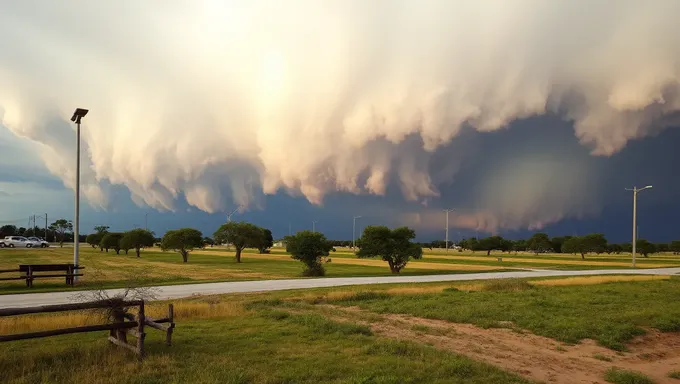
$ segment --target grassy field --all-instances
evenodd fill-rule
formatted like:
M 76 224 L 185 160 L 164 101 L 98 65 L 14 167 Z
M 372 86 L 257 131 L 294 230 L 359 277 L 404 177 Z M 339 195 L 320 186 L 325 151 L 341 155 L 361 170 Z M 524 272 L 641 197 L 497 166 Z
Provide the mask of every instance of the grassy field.
M 678 344 L 664 345 L 656 354 L 642 349 L 636 339 L 659 332 L 666 335 L 653 338 L 679 343 L 680 319 L 680 304 L 677 300 L 680 278 L 655 276 L 593 276 L 568 278 L 364 286 L 205 297 L 175 301 L 177 325 L 173 347 L 163 346 L 161 334 L 148 333 L 148 358 L 140 365 L 127 352 L 107 345 L 104 332 L 0 344 L 0 383 L 56 383 L 77 382 L 100 383 L 295 383 L 299 382 L 364 383 L 525 383 L 537 381 L 568 382 L 574 368 L 593 382 L 650 376 L 649 382 L 665 382 L 677 369 Z M 0 335 L 102 322 L 97 316 L 83 312 L 74 312 L 0 319 Z M 509 339 L 527 343 L 508 353 L 501 344 Z M 147 311 L 157 315 L 163 312 L 165 303 L 153 303 Z M 540 377 L 542 365 L 549 365 L 545 370 L 562 376 Z M 537 349 L 542 340 L 552 340 L 545 349 Z M 536 355 L 525 355 L 524 347 L 532 347 Z M 471 336 L 465 332 L 475 332 L 469 344 L 459 342 Z M 490 337 L 489 349 L 476 350 L 485 346 L 484 337 Z M 594 339 L 600 346 L 587 344 L 588 339 Z
M 301 278 L 302 264 L 292 259 L 281 249 L 273 249 L 270 254 L 256 254 L 254 250 L 246 250 L 241 264 L 234 262 L 233 251 L 219 247 L 195 251 L 190 254 L 188 263 L 183 263 L 179 254 L 154 249 L 142 250 L 142 257 L 138 258 L 133 253 L 117 255 L 113 252 L 101 252 L 90 247 L 81 247 L 81 265 L 86 267 L 80 288 L 97 287 L 120 287 L 132 280 L 144 285 L 160 285 L 205 282 L 266 279 Z M 484 253 L 464 253 L 425 249 L 423 260 L 412 261 L 401 273 L 405 275 L 483 272 L 531 268 L 538 269 L 605 269 L 630 267 L 630 255 L 594 256 L 581 260 L 580 256 L 570 255 L 496 254 L 488 256 Z M 367 276 L 386 276 L 391 274 L 385 262 L 374 259 L 358 259 L 347 249 L 340 249 L 330 255 L 331 262 L 325 264 L 328 277 Z M 11 269 L 22 263 L 66 263 L 72 261 L 72 248 L 52 248 L 45 249 L 0 249 L 0 269 Z M 643 268 L 680 266 L 680 257 L 669 255 L 655 255 L 651 258 L 639 258 L 638 266 Z M 36 281 L 30 292 L 35 292 L 70 289 L 58 279 Z M 2 281 L 0 285 L 0 294 L 27 292 L 23 281 Z

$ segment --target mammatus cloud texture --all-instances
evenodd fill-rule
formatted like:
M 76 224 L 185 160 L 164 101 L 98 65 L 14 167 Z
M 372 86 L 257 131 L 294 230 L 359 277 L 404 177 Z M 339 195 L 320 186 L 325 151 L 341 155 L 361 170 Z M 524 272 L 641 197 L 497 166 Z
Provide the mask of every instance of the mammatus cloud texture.
M 119 1 L 115 2 L 0 0 L 0 122 L 18 135 L 41 143 L 41 155 L 49 170 L 73 186 L 73 132 L 67 120 L 76 106 L 91 109 L 83 124 L 83 191 L 93 205 L 107 206 L 107 185 L 125 184 L 137 203 L 171 210 L 178 198 L 207 212 L 224 211 L 235 203 L 253 205 L 259 196 L 282 190 L 303 195 L 313 203 L 321 203 L 325 194 L 335 191 L 384 194 L 389 183 L 399 185 L 405 199 L 419 201 L 438 196 L 438 182 L 453 178 L 458 165 L 446 164 L 447 173 L 430 161 L 440 148 L 455 140 L 463 128 L 487 132 L 502 129 L 514 120 L 551 113 L 573 122 L 575 136 L 596 155 L 610 155 L 624 148 L 628 141 L 661 131 L 680 108 L 680 36 L 676 26 L 680 2 L 671 0 L 518 1 L 295 1 Z M 519 192 L 499 195 L 489 188 L 481 193 L 488 204 L 476 214 L 476 226 L 495 227 L 533 226 L 584 209 L 577 196 L 535 188 L 536 181 L 528 177 L 525 184 L 533 199 Z M 560 207 L 559 212 L 546 212 L 545 206 Z M 569 178 L 561 191 L 574 188 Z M 504 180 L 487 183 L 493 189 Z M 451 162 L 462 161 L 454 152 Z

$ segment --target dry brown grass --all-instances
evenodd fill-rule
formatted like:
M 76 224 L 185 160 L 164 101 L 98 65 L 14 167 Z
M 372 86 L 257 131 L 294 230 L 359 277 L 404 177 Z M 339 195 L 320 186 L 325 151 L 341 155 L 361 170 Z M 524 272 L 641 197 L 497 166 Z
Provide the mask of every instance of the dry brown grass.
M 557 279 L 530 281 L 531 285 L 542 286 L 559 286 L 582 285 L 593 285 L 605 283 L 616 282 L 641 281 L 658 280 L 666 280 L 670 279 L 670 276 L 643 276 L 640 275 L 636 276 L 590 276 L 572 277 Z
M 4 335 L 81 326 L 106 323 L 106 320 L 95 311 L 74 311 L 46 314 L 40 314 L 0 318 L 0 334 Z M 225 318 L 240 316 L 246 313 L 240 301 L 229 301 L 214 297 L 207 297 L 199 300 L 184 300 L 174 301 L 174 316 L 176 321 L 195 319 Z M 152 303 L 146 306 L 146 314 L 155 318 L 167 317 L 167 303 Z

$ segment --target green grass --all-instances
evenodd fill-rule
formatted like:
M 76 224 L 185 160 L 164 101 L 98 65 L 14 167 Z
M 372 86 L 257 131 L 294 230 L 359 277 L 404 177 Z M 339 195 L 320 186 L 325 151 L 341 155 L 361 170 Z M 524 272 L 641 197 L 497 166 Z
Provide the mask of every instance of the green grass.
M 653 381 L 646 376 L 640 373 L 636 372 L 623 370 L 615 368 L 610 368 L 605 374 L 605 381 L 616 384 L 653 384 Z
M 358 293 L 340 299 L 328 301 L 341 305 L 357 306 L 370 311 L 380 313 L 402 313 L 421 317 L 446 320 L 459 323 L 471 323 L 483 327 L 495 327 L 510 321 L 517 327 L 567 343 L 575 343 L 587 338 L 595 339 L 600 344 L 614 350 L 624 350 L 626 342 L 634 337 L 645 333 L 644 327 L 654 327 L 662 331 L 675 331 L 680 317 L 680 303 L 676 299 L 676 292 L 680 291 L 680 277 L 667 280 L 611 283 L 596 285 L 541 287 L 536 286 L 529 289 L 486 290 L 469 292 L 448 289 L 440 293 L 429 293 L 414 295 L 390 295 L 379 291 L 385 287 L 370 292 L 365 288 L 357 288 Z M 500 284 L 489 280 L 486 284 Z M 511 283 L 511 287 L 521 283 Z
M 465 357 L 418 344 L 381 338 L 373 335 L 368 327 L 352 323 L 337 322 L 315 313 L 307 314 L 293 313 L 277 308 L 282 302 L 274 299 L 251 303 L 245 313 L 224 318 L 179 321 L 173 337 L 173 347 L 164 346 L 161 333 L 149 331 L 146 340 L 147 357 L 141 365 L 126 351 L 108 345 L 105 332 L 72 335 L 0 344 L 0 379 L 1 383 L 89 383 L 93 384 L 160 383 L 413 383 L 529 383 L 515 375 Z M 230 296 L 228 300 L 252 300 L 248 295 Z
M 610 362 L 612 361 L 612 358 L 609 357 L 600 353 L 595 353 L 593 356 L 595 359 L 603 361 Z
M 680 380 L 680 371 L 671 371 L 673 372 L 669 372 L 667 376 L 670 378 L 676 379 Z

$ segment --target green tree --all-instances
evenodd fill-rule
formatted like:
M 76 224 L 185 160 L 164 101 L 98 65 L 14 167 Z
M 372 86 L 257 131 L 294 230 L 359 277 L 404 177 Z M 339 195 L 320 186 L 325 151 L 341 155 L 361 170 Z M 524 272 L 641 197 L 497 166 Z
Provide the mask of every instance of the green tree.
M 110 227 L 108 226 L 102 225 L 98 225 L 100 226 L 94 226 L 94 229 L 96 233 L 108 233 Z
M 121 248 L 125 250 L 127 255 L 127 250 L 131 249 L 135 249 L 137 257 L 140 257 L 140 252 L 141 248 L 148 247 L 152 247 L 154 244 L 154 235 L 152 232 L 145 229 L 135 229 L 124 233 L 120 241 Z
M 669 252 L 669 244 L 667 243 L 656 243 L 655 245 L 657 254 L 658 253 L 664 253 Z
M 564 236 L 562 237 L 554 237 L 550 240 L 551 242 L 551 247 L 554 253 L 562 253 L 562 244 L 572 236 Z
M 268 253 L 268 251 L 273 245 L 273 238 L 271 230 L 262 227 L 260 238 L 255 247 L 258 248 L 260 254 Z
M 584 245 L 583 238 L 575 236 L 570 238 L 563 242 L 561 248 L 561 252 L 564 253 L 581 254 L 583 260 L 587 251 Z
M 606 250 L 607 253 L 609 254 L 613 253 L 616 254 L 621 254 L 619 253 L 623 252 L 623 247 L 619 244 L 608 244 Z
M 547 234 L 543 233 L 536 233 L 530 237 L 527 241 L 527 249 L 535 253 L 535 254 L 549 252 L 552 246 L 549 238 Z
M 92 233 L 94 234 L 89 234 L 86 238 L 86 242 L 92 246 L 92 248 L 96 248 L 101 242 L 102 237 L 103 239 L 103 234 L 99 233 Z
M 236 251 L 235 257 L 237 262 L 241 263 L 241 252 L 247 247 L 257 247 L 260 242 L 263 235 L 262 232 L 262 228 L 246 222 L 229 222 L 219 227 L 219 229 L 212 235 L 217 243 L 227 243 L 231 244 L 235 247 Z
M 305 231 L 301 231 L 292 236 L 286 236 L 284 240 L 286 244 L 286 251 L 290 253 L 292 258 L 300 261 L 305 264 L 306 268 L 302 274 L 306 276 L 323 276 L 325 273 L 322 263 L 322 257 L 327 256 L 334 246 L 327 240 L 323 234 L 318 232 Z
M 59 244 L 60 242 L 60 247 L 63 247 L 64 240 L 66 233 L 72 231 L 73 227 L 72 222 L 65 219 L 60 219 L 52 223 L 49 228 L 54 231 L 58 238 Z
M 523 239 L 521 239 L 513 242 L 513 245 L 512 250 L 516 252 L 525 252 L 527 249 L 527 241 Z
M 389 264 L 391 272 L 397 274 L 403 269 L 411 258 L 416 259 L 422 258 L 422 248 L 411 241 L 416 236 L 414 230 L 407 227 L 402 227 L 391 230 L 384 226 L 367 226 L 359 240 L 359 251 L 356 256 L 362 258 L 380 257 Z
M 504 239 L 499 236 L 491 236 L 484 238 L 480 239 L 478 245 L 479 250 L 487 251 L 487 257 L 492 250 L 502 250 L 503 244 Z
M 656 253 L 656 246 L 652 243 L 644 239 L 638 239 L 636 242 L 636 252 L 640 253 L 641 254 L 646 258 L 651 254 Z
M 673 254 L 680 254 L 680 240 L 674 240 L 670 243 L 669 247 L 669 251 L 673 252 Z
M 630 243 L 622 243 L 621 245 L 623 252 L 628 253 L 632 253 L 632 244 Z
M 183 228 L 176 230 L 171 230 L 166 232 L 161 241 L 161 249 L 165 251 L 168 250 L 173 250 L 180 253 L 185 263 L 188 262 L 188 256 L 191 251 L 196 248 L 201 248 L 203 245 L 203 236 L 201 232 L 192 228 Z
M 117 233 L 113 232 L 111 233 L 106 233 L 102 238 L 100 243 L 100 247 L 104 248 L 107 253 L 109 249 L 113 249 L 118 255 L 121 249 L 120 241 L 123 236 L 123 233 Z
M 584 245 L 588 253 L 595 253 L 600 254 L 606 251 L 607 245 L 607 241 L 603 234 L 599 233 L 594 233 L 583 236 Z
M 0 238 L 3 238 L 7 236 L 11 236 L 16 235 L 18 230 L 16 226 L 14 225 L 3 225 L 0 229 Z

